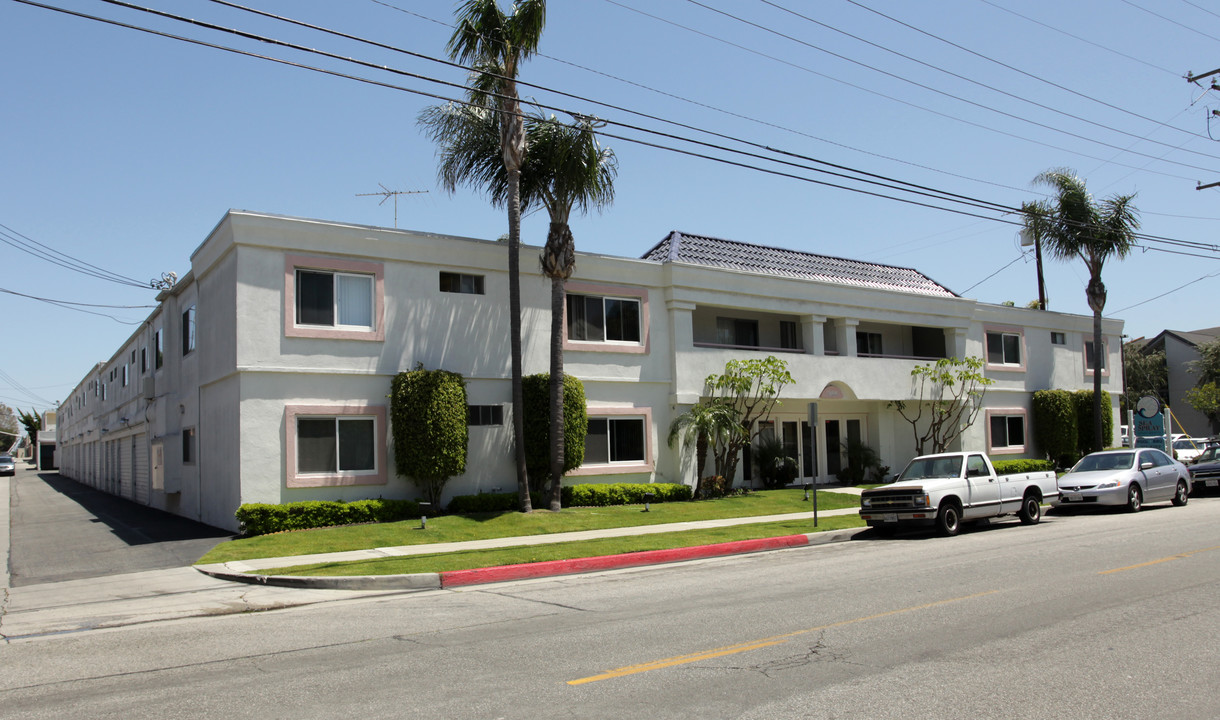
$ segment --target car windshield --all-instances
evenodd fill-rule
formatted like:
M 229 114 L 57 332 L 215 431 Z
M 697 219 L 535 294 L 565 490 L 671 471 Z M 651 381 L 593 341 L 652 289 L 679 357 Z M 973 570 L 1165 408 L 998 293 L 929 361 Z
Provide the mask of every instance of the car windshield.
M 937 457 L 917 458 L 910 463 L 900 476 L 898 480 L 953 477 L 959 477 L 963 458 L 959 456 L 950 456 L 946 457 Z
M 1094 454 L 1085 457 L 1073 468 L 1071 472 L 1088 472 L 1122 470 L 1132 468 L 1134 459 L 1134 453 L 1124 452 L 1120 453 Z
M 1173 443 L 1173 448 L 1176 450 L 1180 450 L 1199 449 L 1199 445 L 1193 441 L 1188 439 L 1181 439 L 1183 440 L 1178 440 Z

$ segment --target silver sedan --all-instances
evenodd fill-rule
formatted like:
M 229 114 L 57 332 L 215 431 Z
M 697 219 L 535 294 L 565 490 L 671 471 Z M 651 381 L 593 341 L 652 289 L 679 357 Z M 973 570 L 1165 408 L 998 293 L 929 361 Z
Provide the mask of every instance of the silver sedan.
M 1050 503 L 1057 508 L 1070 508 L 1100 505 L 1125 506 L 1130 512 L 1137 512 L 1145 502 L 1157 502 L 1170 501 L 1177 506 L 1185 505 L 1189 499 L 1191 480 L 1187 467 L 1159 450 L 1150 448 L 1095 452 L 1083 458 L 1066 474 L 1058 479 L 1059 497 Z

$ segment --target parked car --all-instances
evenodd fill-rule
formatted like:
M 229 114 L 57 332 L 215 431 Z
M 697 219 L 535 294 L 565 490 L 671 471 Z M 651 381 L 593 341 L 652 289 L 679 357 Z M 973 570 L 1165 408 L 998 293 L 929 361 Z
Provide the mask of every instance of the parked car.
M 0 454 L 0 475 L 6 475 L 15 476 L 16 465 L 12 456 L 7 454 Z
M 1120 427 L 1121 447 L 1130 447 L 1131 443 L 1130 429 L 1128 425 L 1121 425 Z
M 1196 462 L 1188 468 L 1192 477 L 1192 488 L 1196 494 L 1200 494 L 1206 490 L 1220 487 L 1220 448 L 1213 447 L 1207 449 L 1199 457 Z
M 1185 465 L 1156 448 L 1138 448 L 1130 450 L 1117 450 L 1096 452 L 1084 457 L 1067 473 L 1058 479 L 1059 496 L 1051 500 L 1051 505 L 1060 509 L 1100 505 L 1124 506 L 1131 512 L 1138 512 L 1145 502 L 1171 501 L 1176 506 L 1186 505 L 1191 491 L 1191 474 Z
M 1203 451 L 1206 446 L 1206 439 L 1200 438 L 1183 437 L 1179 439 L 1175 439 L 1173 443 L 1174 456 L 1183 463 L 1189 464 Z
M 1220 460 L 1220 445 L 1212 444 L 1206 448 L 1188 464 L 1192 466 L 1205 463 L 1209 463 Z M 1192 474 L 1193 476 L 1193 467 Z

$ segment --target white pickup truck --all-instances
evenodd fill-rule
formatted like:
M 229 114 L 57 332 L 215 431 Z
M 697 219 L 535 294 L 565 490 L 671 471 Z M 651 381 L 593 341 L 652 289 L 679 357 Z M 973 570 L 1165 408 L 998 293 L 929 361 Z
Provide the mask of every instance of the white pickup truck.
M 1040 521 L 1042 501 L 1058 497 L 1057 477 L 1053 471 L 998 475 L 986 454 L 975 452 L 955 452 L 915 457 L 893 483 L 862 492 L 860 516 L 871 527 L 880 532 L 887 532 L 905 525 L 934 525 L 940 534 L 950 536 L 958 534 L 962 522 L 1013 514 L 1017 514 L 1024 525 Z

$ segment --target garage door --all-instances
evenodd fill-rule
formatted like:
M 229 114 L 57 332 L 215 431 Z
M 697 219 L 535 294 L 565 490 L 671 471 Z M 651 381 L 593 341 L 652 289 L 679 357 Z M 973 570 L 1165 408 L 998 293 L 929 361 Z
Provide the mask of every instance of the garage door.
M 141 433 L 133 436 L 131 451 L 131 467 L 133 468 L 134 496 L 135 501 L 145 505 L 149 504 L 149 479 L 148 450 L 145 444 L 145 434 Z

